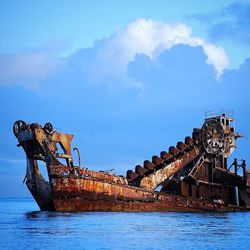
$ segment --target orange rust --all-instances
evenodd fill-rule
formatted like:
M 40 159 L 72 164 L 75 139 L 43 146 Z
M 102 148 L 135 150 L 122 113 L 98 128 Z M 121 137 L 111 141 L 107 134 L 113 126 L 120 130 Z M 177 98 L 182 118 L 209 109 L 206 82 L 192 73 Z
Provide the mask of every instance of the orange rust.
M 94 171 L 74 165 L 71 150 L 71 143 L 73 135 L 55 132 L 52 125 L 48 123 L 43 127 L 37 123 L 27 124 L 23 121 L 17 121 L 13 127 L 13 132 L 27 155 L 26 184 L 42 211 L 43 210 L 70 211 L 198 211 L 202 210 L 221 211 L 241 211 L 250 210 L 249 176 L 246 171 L 246 164 L 244 160 L 240 165 L 236 158 L 231 166 L 227 166 L 227 158 L 235 148 L 235 140 L 240 137 L 229 124 L 234 119 L 223 116 L 207 118 L 201 129 L 193 129 L 193 140 L 190 136 L 185 138 L 185 143 L 177 142 L 177 147 L 169 147 L 169 153 L 162 151 L 159 156 L 154 155 L 151 162 L 147 160 L 143 162 L 143 167 L 137 164 L 134 171 L 128 169 L 126 177 L 114 175 L 109 171 Z M 38 161 L 45 161 L 50 181 L 45 181 L 39 170 Z M 238 175 L 238 168 L 242 168 L 243 176 Z M 155 190 L 160 187 L 159 191 Z

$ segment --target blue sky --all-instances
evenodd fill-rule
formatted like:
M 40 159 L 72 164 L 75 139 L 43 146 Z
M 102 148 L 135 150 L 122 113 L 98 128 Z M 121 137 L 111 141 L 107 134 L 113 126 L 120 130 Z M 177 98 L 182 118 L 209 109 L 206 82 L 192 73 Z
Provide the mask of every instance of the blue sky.
M 76 1 L 72 4 L 68 1 L 43 1 L 38 3 L 31 1 L 0 2 L 0 96 L 2 119 L 1 125 L 0 180 L 0 196 L 29 196 L 22 182 L 25 171 L 25 156 L 23 151 L 16 147 L 17 142 L 12 133 L 12 125 L 15 120 L 20 119 L 43 124 L 48 121 L 52 122 L 57 129 L 76 135 L 72 144 L 80 149 L 84 165 L 97 170 L 115 168 L 117 173 L 122 174 L 136 165 L 183 139 L 192 133 L 192 128 L 202 126 L 205 111 L 210 110 L 233 109 L 235 114 L 237 131 L 248 135 L 239 141 L 237 151 L 233 156 L 250 160 L 249 151 L 249 118 L 250 26 L 250 1 L 212 1 L 206 5 L 198 1 L 177 1 L 173 2 L 159 1 Z

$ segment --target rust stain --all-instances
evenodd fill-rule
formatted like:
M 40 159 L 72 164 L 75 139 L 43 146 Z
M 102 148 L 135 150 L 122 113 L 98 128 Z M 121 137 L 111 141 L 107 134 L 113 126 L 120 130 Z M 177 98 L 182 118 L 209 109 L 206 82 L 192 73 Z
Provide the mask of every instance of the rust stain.
M 249 190 L 250 176 L 247 172 L 245 160 L 241 162 L 236 160 L 229 166 L 226 160 L 236 147 L 236 139 L 241 137 L 232 126 L 233 118 L 224 114 L 207 117 L 201 129 L 196 127 L 193 131 L 191 138 L 187 136 L 183 142 L 179 141 L 176 146 L 170 146 L 168 152 L 163 151 L 158 155 L 152 156 L 152 161 L 145 160 L 142 165 L 136 165 L 134 170 L 128 170 L 126 176 L 111 175 L 111 171 L 94 171 L 80 166 L 80 152 L 76 148 L 78 155 L 78 166 L 74 165 L 71 148 L 72 135 L 54 131 L 52 124 L 46 123 L 43 127 L 36 123 L 28 124 L 20 120 L 14 123 L 13 131 L 18 140 L 19 144 L 25 151 L 27 158 L 27 164 L 25 182 L 41 210 L 72 211 L 199 211 L 203 210 L 220 211 L 243 211 L 250 210 L 250 194 Z M 39 170 L 38 161 L 45 161 L 48 173 L 49 181 L 45 180 Z M 239 175 L 239 168 L 242 168 L 243 175 Z

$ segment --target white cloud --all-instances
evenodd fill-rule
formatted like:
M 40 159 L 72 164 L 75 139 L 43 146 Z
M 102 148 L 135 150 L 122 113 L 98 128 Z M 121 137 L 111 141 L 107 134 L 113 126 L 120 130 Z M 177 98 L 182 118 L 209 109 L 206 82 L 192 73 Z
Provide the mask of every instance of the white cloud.
M 204 42 L 203 42 L 202 46 L 206 55 L 207 55 L 207 63 L 213 65 L 216 71 L 216 75 L 218 79 L 220 76 L 227 67 L 229 65 L 229 61 L 227 56 L 223 48 L 219 47 L 216 47 L 215 45 Z
M 128 24 L 124 29 L 117 29 L 110 37 L 97 41 L 92 48 L 84 49 L 77 51 L 64 60 L 59 58 L 60 53 L 57 51 L 53 52 L 49 49 L 42 49 L 34 51 L 30 51 L 12 55 L 0 55 L 0 84 L 5 85 L 20 84 L 27 88 L 37 88 L 49 77 L 58 71 L 63 65 L 73 67 L 77 65 L 88 81 L 92 83 L 100 83 L 104 82 L 107 84 L 111 83 L 122 84 L 126 86 L 139 85 L 127 76 L 127 65 L 135 58 L 136 54 L 145 54 L 151 58 L 155 58 L 165 50 L 169 50 L 174 46 L 180 44 L 185 44 L 194 47 L 201 46 L 207 58 L 206 62 L 214 67 L 217 79 L 222 74 L 224 70 L 228 65 L 228 57 L 223 49 L 205 41 L 201 38 L 192 36 L 192 29 L 185 24 L 179 23 L 172 25 L 163 22 L 150 19 L 138 19 Z M 84 52 L 82 55 L 79 51 Z M 63 64 L 66 60 L 67 64 Z
M 217 47 L 214 45 L 206 42 L 201 38 L 193 37 L 191 28 L 184 24 L 179 23 L 172 25 L 159 21 L 148 19 L 138 19 L 128 25 L 125 29 L 116 31 L 111 37 L 105 40 L 105 41 L 99 50 L 99 57 L 106 61 L 114 61 L 117 67 L 125 71 L 129 61 L 132 61 L 136 54 L 144 54 L 152 58 L 155 57 L 165 50 L 170 49 L 174 46 L 180 44 L 185 44 L 193 47 L 198 46 L 202 47 L 207 57 L 207 63 L 212 65 L 215 69 L 217 77 L 218 77 L 222 74 L 224 69 L 228 66 L 228 58 L 223 48 Z

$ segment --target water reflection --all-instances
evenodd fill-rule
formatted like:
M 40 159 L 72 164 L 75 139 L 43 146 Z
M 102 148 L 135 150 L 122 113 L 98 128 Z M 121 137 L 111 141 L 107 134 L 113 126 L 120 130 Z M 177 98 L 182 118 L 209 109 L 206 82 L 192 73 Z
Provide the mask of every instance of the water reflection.
M 33 212 L 29 212 L 25 213 L 25 215 L 27 219 L 44 218 L 49 218 L 66 217 L 70 217 L 74 215 L 70 213 L 53 212 L 41 211 L 31 211 Z

